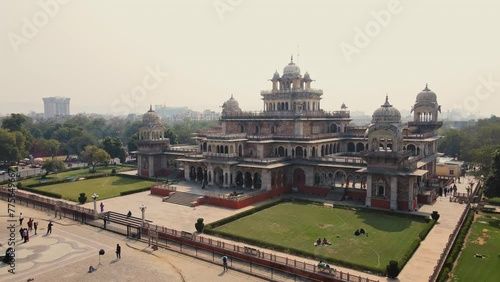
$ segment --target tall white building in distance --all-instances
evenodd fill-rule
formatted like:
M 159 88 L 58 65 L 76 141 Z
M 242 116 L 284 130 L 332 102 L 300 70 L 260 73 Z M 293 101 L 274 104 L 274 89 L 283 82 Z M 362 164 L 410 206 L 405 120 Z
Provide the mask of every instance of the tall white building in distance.
M 46 97 L 48 98 L 43 98 L 44 104 L 44 117 L 47 118 L 52 118 L 60 116 L 69 116 L 70 114 L 70 109 L 69 105 L 70 101 L 70 98 L 60 97 Z

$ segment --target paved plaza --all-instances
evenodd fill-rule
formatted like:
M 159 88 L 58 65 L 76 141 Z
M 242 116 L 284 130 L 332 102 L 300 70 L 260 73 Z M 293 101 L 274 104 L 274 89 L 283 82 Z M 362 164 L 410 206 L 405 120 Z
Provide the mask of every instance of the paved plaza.
M 0 281 L 27 281 L 30 277 L 36 281 L 134 281 L 143 276 L 152 281 L 266 281 L 235 271 L 222 272 L 222 265 L 203 261 L 167 250 L 153 251 L 144 243 L 94 227 L 80 224 L 69 219 L 55 219 L 45 211 L 34 210 L 23 206 L 16 206 L 16 213 L 22 212 L 25 217 L 24 228 L 30 217 L 39 222 L 38 235 L 30 234 L 30 242 L 21 243 L 20 233 L 16 233 L 16 275 L 8 273 L 9 266 L 2 264 L 0 271 Z M 153 196 L 146 192 L 104 200 L 104 209 L 126 214 L 129 210 L 137 217 L 141 217 L 140 205 L 146 205 L 146 219 L 153 224 L 184 231 L 193 232 L 196 220 L 201 217 L 208 223 L 242 211 L 205 205 L 194 208 L 162 202 L 161 197 Z M 446 197 L 440 197 L 434 205 L 423 206 L 419 212 L 429 214 L 436 209 L 441 215 L 440 219 L 398 277 L 400 281 L 427 281 L 433 270 L 439 257 L 465 206 L 464 204 L 452 203 Z M 5 251 L 8 241 L 7 202 L 0 201 L 0 234 L 1 252 Z M 206 192 L 198 184 L 183 182 L 177 185 L 178 191 L 202 194 Z M 390 279 L 335 266 L 339 270 L 381 281 L 390 281 Z M 45 236 L 48 220 L 54 220 L 53 233 Z M 122 258 L 117 261 L 115 253 L 116 244 L 122 245 Z M 312 263 L 316 261 L 266 250 L 280 255 Z M 466 193 L 467 180 L 458 185 L 458 192 Z M 209 192 L 229 193 L 228 189 L 208 188 Z M 87 273 L 90 265 L 98 268 L 94 273 Z M 93 208 L 93 201 L 83 205 L 88 208 Z M 104 255 L 98 256 L 101 249 L 105 251 Z

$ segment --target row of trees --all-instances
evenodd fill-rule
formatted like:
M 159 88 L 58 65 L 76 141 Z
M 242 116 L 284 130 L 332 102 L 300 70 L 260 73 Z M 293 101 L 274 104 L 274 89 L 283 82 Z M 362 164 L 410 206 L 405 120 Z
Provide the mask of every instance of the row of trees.
M 449 156 L 457 157 L 459 159 L 473 164 L 480 168 L 476 174 L 486 176 L 485 187 L 485 195 L 489 197 L 500 197 L 500 118 L 493 116 L 487 119 L 478 120 L 476 125 L 458 129 L 448 128 L 442 130 L 440 134 L 444 136 L 438 150 Z
M 142 120 L 130 120 L 116 117 L 105 119 L 101 117 L 93 118 L 83 115 L 73 116 L 63 122 L 52 119 L 36 122 L 22 114 L 12 114 L 2 120 L 2 128 L 0 128 L 0 161 L 11 162 L 24 158 L 31 154 L 35 156 L 68 155 L 76 155 L 81 156 L 81 152 L 90 144 L 102 148 L 113 158 L 119 158 L 124 162 L 126 147 L 130 151 L 136 151 L 135 142 L 138 138 L 138 129 L 141 125 Z M 215 122 L 199 122 L 186 120 L 170 127 L 166 125 L 165 137 L 170 138 L 171 144 L 188 144 L 193 142 L 191 134 L 201 129 L 207 128 L 215 124 Z

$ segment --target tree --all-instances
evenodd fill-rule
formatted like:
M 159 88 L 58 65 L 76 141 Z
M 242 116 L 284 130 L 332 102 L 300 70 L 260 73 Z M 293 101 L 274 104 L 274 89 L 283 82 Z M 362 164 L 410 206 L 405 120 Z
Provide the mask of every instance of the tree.
M 104 150 L 94 145 L 89 145 L 85 147 L 85 148 L 81 153 L 81 155 L 86 162 L 90 165 L 92 166 L 92 170 L 95 171 L 95 167 L 98 163 L 102 163 L 107 162 L 110 160 L 110 155 Z
M 17 161 L 23 157 L 20 151 L 18 146 L 18 142 L 19 132 L 16 133 L 10 132 L 6 129 L 0 128 L 0 160 L 8 162 L 12 162 Z M 23 142 L 24 144 L 24 140 L 19 140 Z
M 66 166 L 64 162 L 60 160 L 55 159 L 51 159 L 49 160 L 45 160 L 41 167 L 44 171 L 45 169 L 45 176 L 52 172 L 52 173 L 56 173 L 62 171 L 66 169 Z
M 16 114 L 12 113 L 10 117 L 4 118 L 2 122 L 2 127 L 11 131 L 11 132 L 16 131 L 20 131 L 23 125 L 27 120 L 28 119 L 25 115 L 21 114 Z
M 121 163 L 125 162 L 125 151 L 122 144 L 121 139 L 117 137 L 115 138 L 109 136 L 105 138 L 104 138 L 102 142 L 103 148 L 111 157 L 112 158 L 119 158 Z
M 496 150 L 493 155 L 493 159 L 490 166 L 490 171 L 484 184 L 485 186 L 485 192 L 484 190 L 485 196 L 486 196 L 490 198 L 495 197 L 500 197 L 500 150 Z

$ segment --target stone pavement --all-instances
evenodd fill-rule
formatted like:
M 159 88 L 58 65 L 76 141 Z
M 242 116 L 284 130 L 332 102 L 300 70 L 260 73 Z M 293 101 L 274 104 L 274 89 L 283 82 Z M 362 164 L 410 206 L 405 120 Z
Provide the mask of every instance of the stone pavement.
M 246 274 L 231 270 L 223 273 L 221 265 L 209 263 L 187 256 L 170 251 L 161 249 L 153 252 L 145 244 L 135 240 L 130 240 L 123 236 L 86 225 L 82 225 L 68 219 L 54 219 L 48 213 L 21 206 L 16 206 L 16 213 L 23 212 L 25 219 L 22 226 L 27 227 L 27 221 L 30 217 L 39 222 L 38 236 L 30 233 L 30 241 L 23 244 L 17 229 L 15 234 L 16 238 L 16 253 L 15 275 L 8 272 L 10 267 L 0 262 L 0 281 L 26 281 L 31 277 L 35 282 L 42 281 L 136 281 L 142 278 L 151 281 L 191 281 L 195 282 L 210 281 L 267 281 Z M 0 201 L 0 250 L 4 255 L 9 235 L 7 231 L 7 202 Z M 52 234 L 45 235 L 48 219 L 53 219 L 54 223 Z M 116 243 L 122 246 L 122 258 L 118 261 L 115 254 Z M 90 265 L 94 266 L 97 270 L 92 273 L 87 273 Z M 103 256 L 98 255 L 101 249 L 106 250 Z M 99 260 L 102 265 L 98 266 Z
M 53 235 L 35 237 L 26 244 L 21 244 L 19 252 L 19 274 L 14 281 L 19 277 L 36 277 L 36 281 L 53 281 L 57 276 L 77 281 L 99 280 L 104 281 L 127 281 L 141 273 L 147 272 L 148 279 L 152 275 L 164 281 L 211 281 L 216 279 L 223 281 L 263 281 L 256 278 L 233 271 L 221 273 L 221 266 L 205 262 L 165 250 L 156 251 L 152 253 L 147 249 L 145 244 L 102 230 L 63 219 L 56 222 Z M 200 216 L 208 223 L 234 214 L 253 207 L 237 210 L 206 205 L 199 206 L 195 208 L 162 202 L 161 197 L 153 196 L 146 192 L 104 200 L 104 209 L 125 214 L 130 210 L 135 217 L 141 217 L 140 204 L 146 205 L 145 218 L 153 224 L 183 231 L 195 232 L 194 224 Z M 419 212 L 429 214 L 436 209 L 441 214 L 440 219 L 400 274 L 399 281 L 427 281 L 432 272 L 437 261 L 465 206 L 464 204 L 450 203 L 448 198 L 440 197 L 434 205 L 424 205 Z M 212 187 L 202 190 L 200 185 L 195 183 L 182 182 L 176 185 L 178 191 L 202 194 L 209 192 L 228 193 L 233 190 Z M 390 281 L 390 279 L 335 266 L 337 270 L 381 281 Z M 42 228 L 46 228 L 47 213 L 19 207 L 22 210 L 27 209 L 26 217 L 36 214 Z M 91 274 L 85 273 L 89 265 L 96 265 L 98 261 L 98 251 L 105 248 L 106 254 L 101 258 L 104 266 Z M 314 264 L 316 261 L 258 248 L 262 251 L 270 252 L 285 257 Z M 114 249 L 117 243 L 121 243 L 123 258 L 119 261 L 115 261 Z M 0 200 L 0 215 L 6 215 L 7 203 Z M 458 192 L 466 193 L 467 180 L 458 185 Z M 0 281 L 10 277 L 5 275 L 6 268 L 0 269 Z M 1 232 L 0 243 L 5 244 L 0 250 L 5 250 L 6 235 Z M 4 230 L 7 218 L 0 218 L 0 230 Z M 93 209 L 93 202 L 90 201 L 83 206 Z M 35 259 L 35 253 L 45 252 L 45 255 Z M 35 262 L 22 262 L 27 257 Z M 42 242 L 38 247 L 36 241 Z

